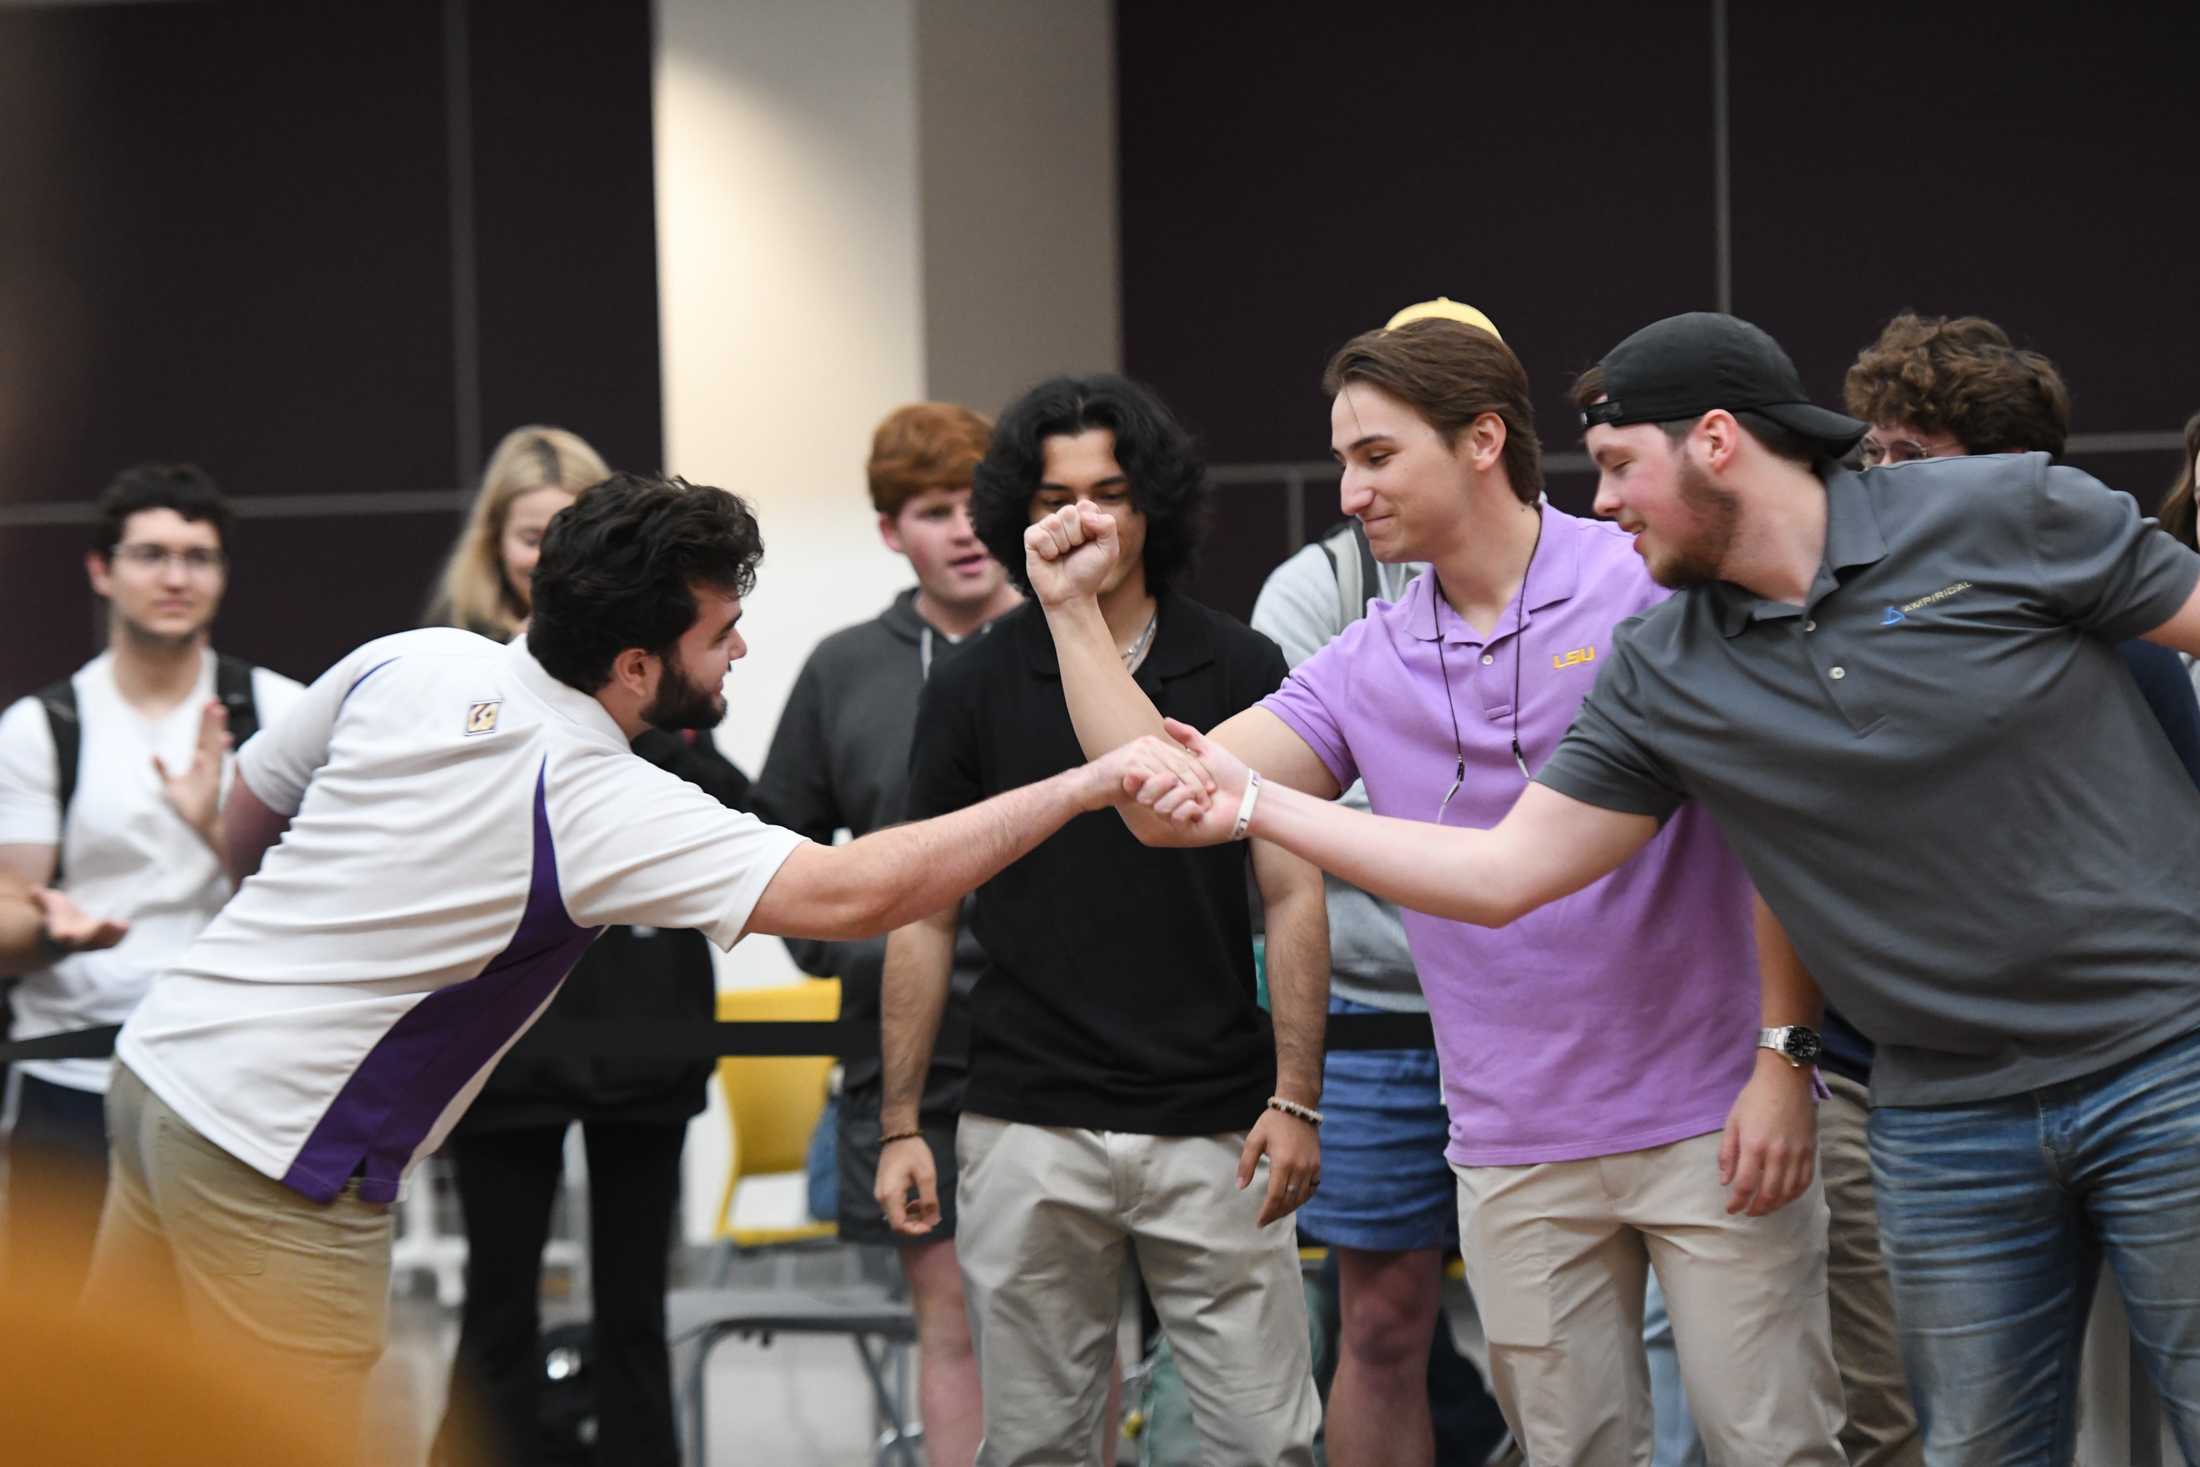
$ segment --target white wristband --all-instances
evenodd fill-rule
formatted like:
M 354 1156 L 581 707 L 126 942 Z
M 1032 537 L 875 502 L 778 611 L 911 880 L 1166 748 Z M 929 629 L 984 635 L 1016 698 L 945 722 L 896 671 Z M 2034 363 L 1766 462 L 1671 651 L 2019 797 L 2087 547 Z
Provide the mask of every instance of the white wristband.
M 1232 840 L 1246 840 L 1263 781 L 1258 772 L 1249 770 L 1247 784 L 1239 806 L 1231 836 Z

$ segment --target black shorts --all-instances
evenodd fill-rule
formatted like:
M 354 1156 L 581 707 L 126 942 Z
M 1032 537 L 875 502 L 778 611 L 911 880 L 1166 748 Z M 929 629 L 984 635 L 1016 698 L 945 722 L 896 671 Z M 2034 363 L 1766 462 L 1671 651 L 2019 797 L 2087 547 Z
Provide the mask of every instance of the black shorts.
M 894 1231 L 874 1196 L 881 1150 L 880 1093 L 869 1088 L 845 1093 L 841 1098 L 836 1140 L 838 1229 L 842 1239 L 856 1243 L 897 1245 L 953 1239 L 956 1229 L 956 1135 L 958 1112 L 929 1109 L 920 1115 L 919 1128 L 932 1153 L 937 1179 L 941 1215 L 939 1223 L 922 1238 Z

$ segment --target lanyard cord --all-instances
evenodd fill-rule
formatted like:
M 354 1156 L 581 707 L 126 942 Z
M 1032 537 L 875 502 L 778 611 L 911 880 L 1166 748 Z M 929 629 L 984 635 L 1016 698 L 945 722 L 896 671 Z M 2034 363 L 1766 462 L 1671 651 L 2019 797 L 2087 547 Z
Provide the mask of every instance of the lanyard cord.
M 1536 533 L 1523 573 L 1516 603 L 1513 693 L 1511 708 L 1511 752 L 1524 779 L 1531 778 L 1519 737 L 1522 647 L 1529 575 L 1540 544 L 1542 517 L 1539 509 Z M 1453 782 L 1442 798 L 1436 819 L 1439 824 L 1450 801 L 1463 785 L 1466 770 L 1454 699 L 1451 692 L 1440 624 L 1440 603 L 1443 593 L 1440 578 L 1432 565 L 1428 576 L 1432 587 L 1432 623 L 1455 748 L 1455 772 Z

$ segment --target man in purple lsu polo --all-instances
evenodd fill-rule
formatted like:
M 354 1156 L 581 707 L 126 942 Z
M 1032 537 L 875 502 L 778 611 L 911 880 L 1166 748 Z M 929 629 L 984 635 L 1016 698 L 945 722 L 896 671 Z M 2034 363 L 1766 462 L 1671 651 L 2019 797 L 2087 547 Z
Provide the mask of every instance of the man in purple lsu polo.
M 1489 1343 L 1494 1393 L 1530 1461 L 1606 1467 L 1646 1460 L 1651 1418 L 1641 1334 L 1646 1265 L 1665 1285 L 1688 1392 L 1712 1460 L 1731 1464 L 1838 1464 L 1842 1409 L 1824 1296 L 1826 1209 L 1813 1169 L 1811 1071 L 1760 1045 L 1760 1029 L 1811 1023 L 1813 996 L 1755 962 L 1751 887 L 1709 820 L 1687 808 L 1621 870 L 1497 931 L 1405 912 L 1406 932 L 1434 1024 L 1449 1117 L 1464 1262 Z M 1360 518 L 1378 561 L 1428 561 L 1431 570 L 1295 669 L 1280 690 L 1210 735 L 1268 778 L 1331 800 L 1360 777 L 1375 813 L 1460 826 L 1496 824 L 1566 732 L 1624 620 L 1664 599 L 1622 532 L 1540 503 L 1541 467 L 1525 373 L 1509 347 L 1473 325 L 1438 317 L 1354 338 L 1325 374 L 1344 511 Z M 1026 538 L 1031 582 L 1054 630 L 1071 714 L 1087 751 L 1159 728 L 1159 717 L 1121 668 L 1089 594 L 1115 553 L 1104 525 L 1071 509 L 1036 524 Z M 1141 805 L 1122 807 L 1140 838 L 1171 845 L 1184 837 Z M 1412 1461 L 1403 1441 L 1383 1461 Z
M 107 1112 L 111 1178 L 84 1307 L 125 1312 L 157 1329 L 178 1311 L 205 1348 L 310 1390 L 342 1431 L 358 1421 L 364 1382 L 385 1341 L 393 1202 L 405 1172 L 454 1126 L 500 1056 L 540 1014 L 598 929 L 615 923 L 698 929 L 725 948 L 750 932 L 829 939 L 874 935 L 951 904 L 1079 813 L 1123 798 L 1125 774 L 1165 760 L 1137 747 L 949 815 L 828 848 L 740 813 L 630 753 L 642 728 L 711 728 L 726 712 L 721 682 L 746 648 L 736 627 L 762 548 L 754 517 L 731 493 L 623 474 L 589 490 L 551 522 L 535 573 L 530 635 L 507 646 L 453 629 L 424 629 L 371 642 L 338 662 L 286 714 L 245 745 L 224 819 L 224 857 L 242 889 L 136 1010 L 121 1034 Z

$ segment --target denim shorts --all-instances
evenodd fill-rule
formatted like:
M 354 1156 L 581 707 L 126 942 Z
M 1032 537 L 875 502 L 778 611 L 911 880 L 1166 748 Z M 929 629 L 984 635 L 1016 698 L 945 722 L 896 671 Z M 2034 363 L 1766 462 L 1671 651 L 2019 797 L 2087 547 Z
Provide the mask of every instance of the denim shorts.
M 1436 1054 L 1430 1049 L 1331 1052 L 1326 1059 L 1321 1108 L 1321 1185 L 1297 1215 L 1303 1241 L 1371 1251 L 1450 1248 L 1457 1245 L 1456 1184 L 1445 1155 L 1449 1132 Z M 1373 1006 L 1332 996 L 1331 1014 L 1384 1013 Z

